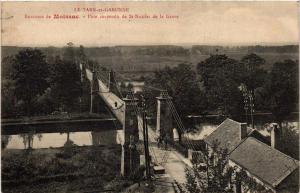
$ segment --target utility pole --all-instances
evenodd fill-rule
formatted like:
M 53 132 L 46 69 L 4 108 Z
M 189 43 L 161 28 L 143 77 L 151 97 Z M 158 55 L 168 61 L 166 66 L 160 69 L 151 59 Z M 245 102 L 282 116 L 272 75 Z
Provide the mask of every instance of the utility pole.
M 94 95 L 93 97 L 94 91 L 94 87 L 95 73 L 95 67 L 93 62 L 92 76 L 91 87 L 90 103 L 90 113 L 93 113 L 93 101 Z
M 246 93 L 243 93 L 244 101 L 244 107 L 246 119 L 246 123 L 248 123 L 248 107 L 249 109 L 248 104 L 248 98 Z
M 248 123 L 248 110 L 250 110 L 251 125 L 253 129 L 254 127 L 254 120 L 253 116 L 254 110 L 254 94 L 252 90 L 250 92 L 247 88 L 246 85 L 242 85 L 242 87 L 240 88 L 243 93 L 244 101 L 244 107 L 246 115 L 246 120 Z
M 147 160 L 146 165 L 147 163 L 147 169 L 148 173 L 147 178 L 150 179 L 150 164 L 151 158 L 149 152 L 149 145 L 148 138 L 149 140 L 148 135 L 148 131 L 147 120 L 147 116 L 145 113 L 145 127 L 146 141 L 147 147 L 146 151 L 147 155 Z
M 132 135 L 130 135 L 129 151 L 130 156 L 128 157 L 130 157 L 129 161 L 130 159 L 130 167 L 129 171 L 133 172 L 132 171 L 134 170 L 133 161 L 133 157 L 132 159 L 133 154 L 133 150 L 136 148 L 134 142 L 134 136 Z
M 143 96 L 142 95 L 143 100 L 142 98 L 142 110 L 143 114 L 142 112 L 143 122 L 143 133 L 144 143 L 145 159 L 146 171 L 146 175 L 147 179 L 150 179 L 150 159 L 149 152 L 148 139 L 148 135 L 147 118 L 146 120 L 147 114 L 146 116 L 145 100 Z
M 252 127 L 254 130 L 254 121 L 253 117 L 254 109 L 254 102 L 253 91 L 250 91 L 249 94 L 250 109 L 251 117 L 251 121 Z

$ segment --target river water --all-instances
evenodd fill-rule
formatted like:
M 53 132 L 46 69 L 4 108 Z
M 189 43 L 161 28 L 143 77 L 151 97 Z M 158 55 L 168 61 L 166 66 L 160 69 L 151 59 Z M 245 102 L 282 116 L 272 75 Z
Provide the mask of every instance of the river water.
M 24 149 L 28 148 L 29 138 L 31 142 L 32 141 L 30 146 L 35 149 L 40 148 L 63 147 L 67 140 L 73 141 L 76 145 L 80 146 L 103 145 L 121 144 L 123 137 L 123 130 L 110 130 L 112 131 L 92 132 L 94 131 L 84 132 L 80 132 L 60 133 L 51 133 L 31 134 L 9 135 L 6 136 L 2 135 L 2 148 L 13 149 Z M 197 129 L 185 135 L 185 137 L 194 140 L 199 140 L 203 139 L 211 133 L 217 128 L 218 124 L 214 123 L 204 122 L 203 123 L 194 125 Z M 257 124 L 256 127 L 258 129 L 265 135 L 269 135 L 269 133 L 262 124 Z M 292 126 L 297 130 L 299 126 L 299 122 L 291 121 L 284 124 Z
M 125 86 L 128 86 L 130 83 L 132 86 L 132 88 L 134 93 L 139 92 L 141 92 L 142 91 L 145 84 L 143 81 L 126 81 L 124 82 Z
M 218 125 L 219 124 L 207 123 L 201 123 L 203 124 L 198 124 L 195 126 L 197 129 L 185 135 L 190 139 L 195 140 L 201 140 L 203 139 L 217 129 Z M 269 127 L 270 126 L 268 122 L 264 122 L 266 123 L 258 123 L 255 125 L 255 129 L 259 130 L 261 134 L 262 134 L 265 136 L 270 136 Z M 290 122 L 285 122 L 284 125 L 287 126 L 294 128 L 292 129 L 297 129 L 299 132 L 299 122 L 293 121 L 288 121 Z
M 32 141 L 30 146 L 35 149 L 42 148 L 48 148 L 63 147 L 67 140 L 73 141 L 76 145 L 80 146 L 103 145 L 121 144 L 123 131 L 119 130 L 111 130 L 113 131 L 93 132 L 92 131 L 86 132 L 80 132 L 60 133 L 50 133 L 30 134 L 10 135 L 2 136 L 2 145 L 7 149 L 24 149 L 28 148 L 29 141 Z

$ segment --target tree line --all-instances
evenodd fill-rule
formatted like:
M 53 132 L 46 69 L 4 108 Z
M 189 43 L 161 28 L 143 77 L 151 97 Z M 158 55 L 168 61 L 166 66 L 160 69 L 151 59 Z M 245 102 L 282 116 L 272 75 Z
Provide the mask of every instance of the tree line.
M 145 94 L 147 101 L 149 114 L 155 117 L 156 111 L 156 98 L 160 92 L 159 90 L 153 90 L 152 87 L 167 90 L 186 128 L 192 128 L 195 126 L 189 124 L 188 115 L 217 115 L 222 119 L 228 117 L 240 122 L 250 122 L 245 115 L 250 114 L 250 106 L 252 105 L 253 113 L 271 113 L 272 117 L 270 121 L 279 123 L 282 133 L 279 150 L 287 154 L 296 159 L 299 159 L 299 133 L 298 129 L 288 125 L 283 124 L 293 112 L 298 112 L 298 61 L 288 60 L 280 61 L 273 64 L 272 68 L 268 71 L 263 68 L 265 60 L 256 54 L 252 53 L 245 56 L 239 61 L 222 54 L 215 54 L 197 64 L 196 68 L 190 64 L 184 63 L 173 68 L 167 67 L 154 73 L 154 76 L 146 79 Z M 252 103 L 250 105 L 249 94 L 252 98 Z
M 196 70 L 192 64 L 183 63 L 173 68 L 167 67 L 161 70 L 155 72 L 153 78 L 149 77 L 146 81 L 146 85 L 145 92 L 148 92 L 150 106 L 155 107 L 155 96 L 159 93 L 146 88 L 149 86 L 167 90 L 180 114 L 183 119 L 189 115 L 203 115 L 212 114 L 221 115 L 235 119 L 239 121 L 245 121 L 246 110 L 249 114 L 251 104 L 255 112 L 268 112 L 272 113 L 274 121 L 281 123 L 293 112 L 298 112 L 298 61 L 290 60 L 286 60 L 274 63 L 273 67 L 268 71 L 263 68 L 265 60 L 256 54 L 252 53 L 243 57 L 240 61 L 230 58 L 223 54 L 214 54 L 197 64 Z M 247 99 L 250 95 L 253 97 L 252 104 Z M 150 109 L 151 113 L 155 113 L 155 109 Z
M 11 67 L 10 73 L 6 74 L 6 77 L 2 77 L 2 117 L 12 117 L 25 116 L 46 115 L 55 112 L 77 112 L 86 109 L 80 109 L 82 103 L 88 104 L 90 102 L 87 101 L 89 97 L 83 94 L 89 89 L 88 83 L 81 80 L 81 74 L 78 61 L 84 57 L 84 53 L 80 49 L 77 53 L 73 47 L 73 43 L 68 43 L 63 52 L 62 57 L 56 56 L 55 60 L 50 62 L 47 61 L 45 55 L 38 49 L 27 49 L 19 51 L 16 55 L 5 59 L 6 65 L 10 65 Z
M 228 116 L 238 120 L 243 120 L 250 104 L 246 99 L 245 92 L 252 95 L 255 112 L 271 112 L 276 122 L 283 122 L 291 112 L 298 111 L 298 61 L 286 60 L 275 63 L 271 69 L 267 71 L 263 67 L 265 60 L 256 54 L 252 53 L 245 56 L 240 60 L 235 60 L 223 54 L 214 54 L 197 64 L 196 69 L 192 64 L 184 63 L 172 68 L 166 67 L 155 72 L 153 77 L 147 77 L 144 91 L 148 97 L 149 111 L 155 114 L 155 98 L 159 91 L 148 90 L 147 86 L 166 89 L 173 98 L 173 102 L 183 118 L 188 115 L 213 114 Z M 26 49 L 21 51 L 13 57 L 5 58 L 1 61 L 11 66 L 11 73 L 2 79 L 2 116 L 9 116 L 45 114 L 55 111 L 81 111 L 79 103 L 88 106 L 89 98 L 82 95 L 89 93 L 88 83 L 82 79 L 78 62 L 88 60 L 82 45 L 78 49 L 74 49 L 74 45 L 70 42 L 63 50 L 62 56 L 58 56 L 53 60 L 48 61 L 43 53 L 37 49 Z M 94 66 L 98 66 L 96 62 L 91 61 L 89 64 L 95 63 Z

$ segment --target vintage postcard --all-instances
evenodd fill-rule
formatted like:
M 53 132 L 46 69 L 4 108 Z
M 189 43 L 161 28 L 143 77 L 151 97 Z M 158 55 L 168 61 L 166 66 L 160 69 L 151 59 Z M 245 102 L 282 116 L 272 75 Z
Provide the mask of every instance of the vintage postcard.
M 100 192 L 135 193 L 299 193 L 299 5 L 296 1 L 285 2 L 273 1 L 135 1 L 120 2 L 90 1 L 54 1 L 50 2 L 26 1 L 1 1 L 1 192 L 6 193 L 96 193 Z

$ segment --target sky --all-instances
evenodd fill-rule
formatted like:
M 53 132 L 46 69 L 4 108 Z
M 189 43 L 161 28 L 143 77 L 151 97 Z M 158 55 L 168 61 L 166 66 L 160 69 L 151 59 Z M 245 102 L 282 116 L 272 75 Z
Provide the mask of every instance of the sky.
M 297 44 L 299 36 L 298 25 L 298 2 L 202 2 L 1 2 L 2 13 L 1 34 L 2 45 L 21 46 L 63 46 L 72 41 L 75 45 L 94 46 L 133 45 L 165 45 L 169 44 L 178 45 L 246 45 L 268 45 Z M 76 12 L 73 8 L 94 8 L 98 9 L 109 8 L 128 8 L 128 12 L 88 12 L 94 15 L 117 15 L 121 17 L 126 14 L 127 18 L 122 19 L 87 19 L 89 13 L 84 11 Z M 44 16 L 48 15 L 53 18 L 53 14 L 68 15 L 79 15 L 80 19 L 31 19 L 25 18 L 25 15 L 30 16 Z M 166 19 L 152 18 L 153 15 L 170 15 L 178 17 L 177 19 Z M 128 19 L 129 14 L 135 16 L 149 15 L 150 19 Z

